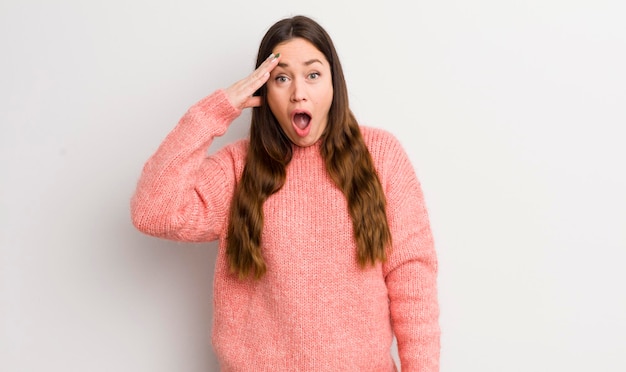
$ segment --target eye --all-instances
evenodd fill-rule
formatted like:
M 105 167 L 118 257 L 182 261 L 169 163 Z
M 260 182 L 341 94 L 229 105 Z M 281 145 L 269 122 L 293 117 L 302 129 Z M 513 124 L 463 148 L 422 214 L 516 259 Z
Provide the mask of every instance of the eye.
M 316 72 L 314 72 L 309 74 L 309 79 L 314 80 L 318 79 L 320 77 L 320 73 Z
M 278 75 L 280 76 L 276 76 L 275 81 L 278 83 L 284 83 L 288 81 L 288 79 L 287 77 L 283 75 Z

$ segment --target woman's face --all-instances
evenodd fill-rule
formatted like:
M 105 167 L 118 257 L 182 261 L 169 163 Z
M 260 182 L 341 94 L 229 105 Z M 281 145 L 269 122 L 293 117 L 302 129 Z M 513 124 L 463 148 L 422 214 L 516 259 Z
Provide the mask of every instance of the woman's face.
M 295 38 L 279 44 L 272 50 L 275 55 L 280 53 L 278 66 L 273 69 L 267 84 L 267 101 L 272 112 L 277 119 L 283 131 L 294 144 L 305 147 L 316 143 L 323 133 L 327 125 L 328 119 L 328 114 L 333 98 L 333 89 L 331 71 L 329 63 L 321 52 L 307 40 L 300 38 Z

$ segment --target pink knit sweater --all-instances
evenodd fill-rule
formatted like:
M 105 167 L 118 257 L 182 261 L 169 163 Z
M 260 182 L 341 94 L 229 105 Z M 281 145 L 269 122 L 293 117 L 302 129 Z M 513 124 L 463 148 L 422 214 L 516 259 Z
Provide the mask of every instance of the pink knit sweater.
M 267 266 L 267 274 L 260 280 L 240 280 L 229 272 L 225 253 L 228 212 L 232 194 L 243 170 L 248 141 L 241 139 L 207 158 L 206 151 L 214 137 L 224 134 L 230 123 L 242 113 L 231 105 L 223 91 L 219 90 L 191 107 L 146 164 L 131 202 L 132 221 L 138 230 L 154 236 L 180 241 L 219 241 L 219 254 L 215 265 L 213 345 L 223 371 L 392 371 L 396 369 L 389 350 L 395 333 L 403 371 L 439 371 L 439 315 L 436 284 L 437 262 L 432 236 L 420 186 L 409 160 L 398 141 L 384 130 L 362 127 L 364 139 L 370 151 L 387 197 L 389 221 L 394 243 L 387 262 L 364 270 L 358 266 L 351 222 L 345 198 L 327 175 L 317 146 L 296 149 L 288 167 L 285 186 L 265 202 L 262 247 Z

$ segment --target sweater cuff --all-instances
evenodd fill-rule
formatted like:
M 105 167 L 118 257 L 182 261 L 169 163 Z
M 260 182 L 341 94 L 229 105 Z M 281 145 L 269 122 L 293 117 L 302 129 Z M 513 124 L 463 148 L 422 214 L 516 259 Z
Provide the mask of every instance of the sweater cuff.
M 229 100 L 227 95 L 223 89 L 219 89 L 210 95 L 200 100 L 190 108 L 188 113 L 194 116 L 201 116 L 213 118 L 215 125 L 212 127 L 214 136 L 222 136 L 227 130 L 231 122 L 241 115 L 242 110 L 235 107 L 232 104 Z

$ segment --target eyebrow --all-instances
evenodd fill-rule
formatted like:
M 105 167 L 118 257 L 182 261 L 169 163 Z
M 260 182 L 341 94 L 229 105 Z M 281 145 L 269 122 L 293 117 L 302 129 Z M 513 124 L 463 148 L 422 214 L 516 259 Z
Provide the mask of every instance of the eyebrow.
M 317 63 L 324 64 L 318 59 L 310 59 L 312 60 L 305 61 L 304 64 L 306 66 L 312 65 L 313 64 L 317 62 Z M 288 64 L 283 62 L 279 62 L 277 66 L 285 68 L 289 66 Z

